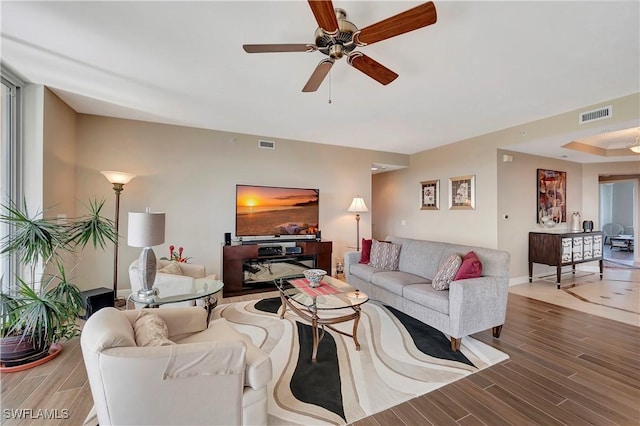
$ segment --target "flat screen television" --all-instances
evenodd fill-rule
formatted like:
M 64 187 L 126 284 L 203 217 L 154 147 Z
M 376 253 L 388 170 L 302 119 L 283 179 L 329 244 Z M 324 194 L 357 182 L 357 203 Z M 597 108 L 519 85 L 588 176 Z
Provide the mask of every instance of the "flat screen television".
M 315 236 L 318 230 L 319 214 L 319 189 L 243 185 L 237 184 L 236 189 L 236 226 L 235 233 L 237 237 L 299 237 Z

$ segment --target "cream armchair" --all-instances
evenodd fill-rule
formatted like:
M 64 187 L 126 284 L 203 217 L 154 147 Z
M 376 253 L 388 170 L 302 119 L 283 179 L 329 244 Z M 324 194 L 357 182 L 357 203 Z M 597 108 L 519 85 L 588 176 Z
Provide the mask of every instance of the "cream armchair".
M 161 297 L 190 293 L 194 286 L 194 280 L 206 276 L 205 265 L 172 262 L 167 260 L 157 260 L 157 272 L 153 287 L 157 288 Z M 129 274 L 132 293 L 142 289 L 142 272 L 138 265 L 137 259 L 130 263 Z M 172 304 L 162 305 L 161 308 L 169 307 L 172 308 L 183 306 L 191 306 L 192 302 L 182 302 Z M 172 270 L 173 273 L 165 273 L 160 271 L 164 270 Z M 215 279 L 215 274 L 207 278 Z M 140 308 L 144 305 L 136 304 L 136 307 Z
M 264 425 L 267 421 L 267 386 L 272 377 L 272 368 L 270 358 L 247 338 L 238 332 L 224 319 L 217 319 L 206 325 L 207 311 L 199 307 L 186 307 L 174 309 L 148 309 L 166 322 L 169 340 L 176 343 L 165 346 L 137 346 L 136 338 L 142 342 L 137 317 L 140 311 L 122 311 L 110 307 L 99 310 L 88 319 L 81 333 L 81 346 L 97 417 L 93 423 L 90 418 L 85 424 L 116 425 L 194 425 L 198 424 L 217 425 Z

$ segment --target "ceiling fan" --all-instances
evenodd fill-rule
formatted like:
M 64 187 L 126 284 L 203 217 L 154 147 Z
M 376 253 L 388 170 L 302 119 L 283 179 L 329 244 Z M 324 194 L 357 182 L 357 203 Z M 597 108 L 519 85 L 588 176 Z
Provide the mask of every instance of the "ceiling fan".
M 320 62 L 303 88 L 301 92 L 313 92 L 317 90 L 329 72 L 335 61 L 346 55 L 347 63 L 382 84 L 387 85 L 397 78 L 397 74 L 366 55 L 353 49 L 388 39 L 435 23 L 438 20 L 434 3 L 430 1 L 368 26 L 360 30 L 352 23 L 346 20 L 346 12 L 342 9 L 334 8 L 331 0 L 307 0 L 319 26 L 315 32 L 315 44 L 243 44 L 243 49 L 248 53 L 295 52 L 312 52 L 319 51 L 329 57 Z

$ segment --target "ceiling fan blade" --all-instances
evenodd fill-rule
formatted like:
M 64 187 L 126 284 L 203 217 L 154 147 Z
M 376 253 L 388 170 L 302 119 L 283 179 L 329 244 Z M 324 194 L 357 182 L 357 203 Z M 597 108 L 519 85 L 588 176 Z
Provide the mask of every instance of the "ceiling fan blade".
M 319 63 L 306 84 L 302 90 L 302 92 L 315 92 L 319 87 L 329 72 L 334 62 L 333 60 L 329 59 L 325 59 Z
M 366 27 L 362 29 L 356 37 L 356 44 L 365 45 L 375 43 L 390 38 L 433 24 L 437 21 L 437 15 L 434 3 L 430 1 L 401 13 Z
M 306 44 L 244 44 L 243 49 L 248 53 L 260 53 L 283 52 L 304 52 L 311 51 L 315 50 L 315 46 Z
M 395 80 L 399 75 L 369 57 L 359 52 L 353 52 L 348 58 L 348 63 L 355 68 L 382 84 L 386 85 Z
M 338 23 L 332 2 L 329 0 L 308 0 L 308 2 L 317 22 L 319 27 L 323 29 L 327 33 L 332 35 L 338 32 Z

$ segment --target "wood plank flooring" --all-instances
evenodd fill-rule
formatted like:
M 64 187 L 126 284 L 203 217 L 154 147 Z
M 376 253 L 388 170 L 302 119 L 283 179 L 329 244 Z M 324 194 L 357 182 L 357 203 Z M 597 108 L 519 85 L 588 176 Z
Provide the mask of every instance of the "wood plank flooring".
M 628 425 L 640 425 L 640 336 L 638 327 L 512 294 L 509 298 L 507 320 L 500 339 L 494 339 L 489 331 L 478 333 L 474 337 L 509 354 L 509 360 L 385 411 L 356 422 L 354 426 L 403 425 Z M 48 425 L 52 424 L 81 425 L 92 405 L 92 401 L 78 339 L 65 343 L 62 354 L 52 362 L 24 372 L 4 374 L 0 377 L 2 425 Z M 31 409 L 35 416 L 38 409 L 58 409 L 57 415 L 67 419 L 13 419 L 6 410 Z M 235 297 L 222 302 L 240 301 Z
M 403 425 L 425 424 L 440 425 L 561 425 L 640 425 L 640 331 L 637 327 L 550 304 L 510 293 L 506 323 L 500 339 L 494 339 L 488 331 L 472 336 L 509 354 L 509 360 L 386 411 L 356 422 L 354 426 Z

